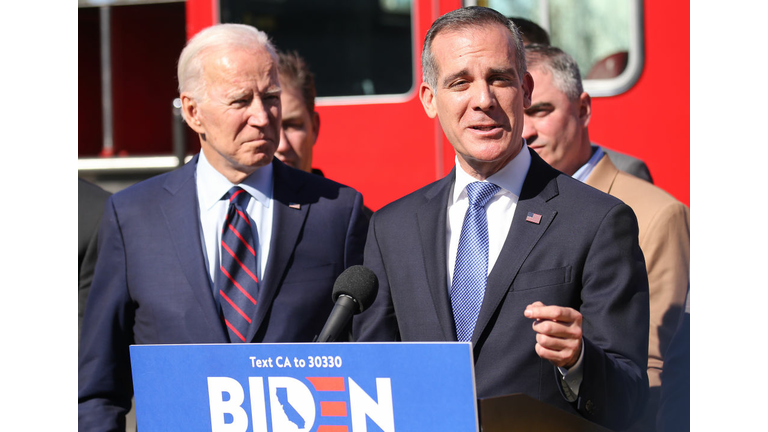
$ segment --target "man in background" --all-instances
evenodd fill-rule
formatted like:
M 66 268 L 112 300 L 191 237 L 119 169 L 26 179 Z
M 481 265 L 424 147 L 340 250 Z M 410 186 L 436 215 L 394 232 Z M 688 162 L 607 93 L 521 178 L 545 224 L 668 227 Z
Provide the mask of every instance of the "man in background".
M 611 158 L 613 163 L 621 170 L 651 183 L 653 183 L 653 179 L 647 166 L 644 161 L 629 155 L 601 146 L 604 153 L 608 154 Z M 534 44 L 550 46 L 550 39 L 547 31 L 534 22 L 520 17 L 512 17 L 510 18 L 520 30 L 525 46 Z
M 80 336 L 82 325 L 82 320 L 89 291 L 91 286 L 97 255 L 97 249 L 98 231 L 104 208 L 104 204 L 111 194 L 99 187 L 79 177 L 78 182 L 78 260 L 79 276 L 78 299 L 78 340 Z
M 685 307 L 679 318 L 679 323 L 667 350 L 665 365 L 662 375 L 663 382 L 656 425 L 659 432 L 690 431 L 690 287 L 686 298 Z
M 316 89 L 313 74 L 309 69 L 304 60 L 295 52 L 278 52 L 279 62 L 278 66 L 279 78 L 282 90 L 281 96 L 282 114 L 282 129 L 278 147 L 274 155 L 283 163 L 306 172 L 322 175 L 321 170 L 312 169 L 313 149 L 318 137 L 320 126 L 320 116 L 315 110 Z
M 318 168 L 312 168 L 313 152 L 320 129 L 320 116 L 315 110 L 316 87 L 313 74 L 304 60 L 296 51 L 291 52 L 278 52 L 279 61 L 278 70 L 282 91 L 281 95 L 282 113 L 282 131 L 280 137 L 280 142 L 274 156 L 289 166 L 324 177 L 324 173 Z M 373 212 L 368 207 L 364 207 L 364 213 L 369 220 Z
M 202 151 L 183 167 L 136 184 L 111 196 L 107 202 L 99 236 L 99 257 L 84 317 L 79 356 L 79 431 L 123 430 L 132 395 L 129 349 L 130 344 L 310 342 L 319 334 L 334 305 L 331 296 L 334 280 L 349 266 L 361 264 L 367 220 L 362 212 L 362 195 L 351 188 L 289 167 L 273 157 L 280 139 L 281 105 L 277 54 L 266 34 L 248 25 L 220 24 L 205 29 L 189 40 L 177 63 L 183 119 L 199 136 Z
M 620 199 L 632 208 L 638 218 L 639 232 L 639 243 L 644 255 L 649 281 L 650 315 L 648 358 L 648 374 L 650 386 L 649 403 L 641 421 L 632 430 L 653 432 L 658 404 L 665 353 L 676 328 L 677 319 L 684 304 L 689 275 L 690 247 L 689 209 L 660 188 L 618 170 L 612 162 L 612 157 L 604 153 L 602 148 L 590 143 L 588 125 L 591 119 L 591 100 L 589 94 L 583 91 L 578 66 L 571 56 L 556 47 L 530 44 L 526 49 L 527 65 L 535 83 L 531 106 L 525 110 L 525 125 L 523 136 L 531 147 L 547 162 L 557 169 L 585 183 Z
M 546 30 L 534 22 L 530 20 L 520 17 L 510 17 L 510 20 L 518 27 L 525 46 L 532 44 L 550 45 L 550 39 Z
M 646 370 L 647 354 L 648 288 L 644 262 L 637 240 L 637 222 L 630 208 L 619 200 L 587 186 L 552 168 L 527 146 L 522 136 L 524 109 L 530 106 L 534 80 L 527 74 L 523 45 L 516 27 L 504 15 L 485 7 L 466 7 L 438 17 L 426 35 L 422 56 L 423 80 L 418 93 L 428 117 L 437 119 L 456 153 L 456 167 L 447 176 L 380 209 L 372 216 L 365 251 L 365 265 L 375 272 L 379 281 L 378 297 L 370 308 L 354 318 L 354 335 L 360 341 L 471 341 L 478 398 L 522 393 L 611 429 L 620 429 L 632 423 L 644 405 L 648 389 Z

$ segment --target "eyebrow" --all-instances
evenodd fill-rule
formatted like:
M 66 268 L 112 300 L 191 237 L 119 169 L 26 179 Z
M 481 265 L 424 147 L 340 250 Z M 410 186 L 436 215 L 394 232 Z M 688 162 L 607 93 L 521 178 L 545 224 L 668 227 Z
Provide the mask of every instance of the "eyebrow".
M 282 92 L 282 88 L 278 86 L 277 86 L 267 89 L 264 93 L 264 95 L 280 95 Z
M 547 102 L 543 102 L 541 103 L 533 104 L 528 108 L 524 110 L 525 113 L 539 111 L 537 110 L 545 109 L 549 109 L 554 108 L 554 104 Z
M 496 75 L 505 74 L 517 76 L 517 73 L 514 68 L 510 67 L 509 68 L 491 69 L 490 73 Z
M 442 81 L 442 86 L 446 86 L 451 82 L 456 79 L 469 74 L 468 69 L 464 69 L 445 77 Z
M 464 76 L 469 75 L 468 69 L 464 69 L 459 71 L 444 78 L 441 84 L 444 86 L 446 86 L 451 82 L 456 79 Z M 514 68 L 510 67 L 508 68 L 495 68 L 490 70 L 489 73 L 491 75 L 507 75 L 516 76 L 517 73 Z
M 246 90 L 242 89 L 232 89 L 234 90 L 230 90 L 225 93 L 225 97 L 232 100 L 239 99 L 243 97 L 247 96 L 248 92 Z

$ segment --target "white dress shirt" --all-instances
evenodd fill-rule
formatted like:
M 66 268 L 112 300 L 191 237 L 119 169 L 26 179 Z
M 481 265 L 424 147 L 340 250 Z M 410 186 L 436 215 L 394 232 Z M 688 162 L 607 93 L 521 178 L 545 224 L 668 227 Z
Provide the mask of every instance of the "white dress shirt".
M 235 185 L 230 182 L 207 161 L 201 150 L 196 169 L 196 183 L 201 225 L 200 234 L 203 246 L 203 252 L 211 282 L 211 288 L 218 307 L 219 303 L 219 296 L 214 291 L 214 283 L 221 257 L 221 236 L 223 224 L 226 218 L 229 205 L 229 201 L 222 198 Z M 260 281 L 265 277 L 270 276 L 262 274 L 267 262 L 272 231 L 273 213 L 274 208 L 273 197 L 273 169 L 271 163 L 258 169 L 241 183 L 237 185 L 251 195 L 246 211 L 255 223 L 252 227 L 257 252 L 259 257 L 258 266 L 255 273 Z
M 489 257 L 488 269 L 489 275 L 499 256 L 510 229 L 523 184 L 531 164 L 531 156 L 526 142 L 523 138 L 523 146 L 520 152 L 505 166 L 485 180 L 500 187 L 499 191 L 485 204 L 488 225 L 489 239 Z M 459 239 L 465 215 L 469 206 L 466 187 L 470 183 L 478 181 L 462 169 L 456 156 L 455 163 L 455 170 L 456 174 L 453 189 L 449 196 L 447 208 L 446 243 L 448 249 L 447 276 L 447 288 L 450 293 L 457 252 Z M 582 371 L 583 349 L 576 364 L 569 369 L 563 368 L 557 368 L 562 375 L 563 383 L 570 388 L 566 391 L 569 401 L 573 401 L 578 394 L 583 375 Z M 569 389 L 573 394 L 568 394 Z
M 488 272 L 490 273 L 500 253 L 510 228 L 522 186 L 530 165 L 531 158 L 526 144 L 517 156 L 496 173 L 485 180 L 500 187 L 497 192 L 485 205 L 488 223 L 489 243 L 489 255 Z M 456 178 L 452 192 L 449 196 L 447 209 L 446 244 L 448 248 L 447 281 L 449 292 L 451 287 L 459 239 L 465 215 L 469 206 L 466 188 L 468 184 L 478 181 L 462 169 L 456 156 L 455 163 Z

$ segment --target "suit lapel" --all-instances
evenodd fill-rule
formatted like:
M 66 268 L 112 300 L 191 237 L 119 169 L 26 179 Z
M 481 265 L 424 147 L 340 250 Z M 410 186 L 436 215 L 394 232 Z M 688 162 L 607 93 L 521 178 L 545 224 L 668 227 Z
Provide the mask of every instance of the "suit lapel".
M 558 212 L 547 202 L 558 194 L 557 184 L 555 179 L 558 173 L 541 159 L 535 152 L 531 151 L 532 158 L 530 167 L 522 188 L 511 226 L 499 256 L 488 278 L 484 299 L 478 317 L 472 339 L 475 346 L 488 323 L 505 296 L 525 260 L 556 216 Z M 538 224 L 526 220 L 529 212 L 542 215 Z
M 206 267 L 200 233 L 199 209 L 195 178 L 197 155 L 194 159 L 178 170 L 171 173 L 164 186 L 171 196 L 160 204 L 178 257 L 181 268 L 186 278 L 192 295 L 197 301 L 204 312 L 203 316 L 212 332 L 223 341 L 229 340 L 219 317 L 217 307 L 213 297 L 210 279 Z
M 290 176 L 287 167 L 277 160 L 273 158 L 273 173 L 274 177 L 273 188 L 273 226 L 268 259 L 260 285 L 260 291 L 257 301 L 258 305 L 255 317 L 250 324 L 246 340 L 252 341 L 263 321 L 277 292 L 306 220 L 310 206 L 309 202 L 304 202 L 299 192 L 304 180 L 297 180 L 297 176 Z
M 446 340 L 451 341 L 457 340 L 453 315 L 447 288 L 446 224 L 447 217 L 446 212 L 448 200 L 455 178 L 455 170 L 448 175 L 425 194 L 427 202 L 417 210 L 417 216 L 425 269 L 427 274 L 427 279 L 436 312 Z
M 612 187 L 619 171 L 610 159 L 608 155 L 604 155 L 596 165 L 585 182 L 586 184 L 606 193 L 610 193 Z

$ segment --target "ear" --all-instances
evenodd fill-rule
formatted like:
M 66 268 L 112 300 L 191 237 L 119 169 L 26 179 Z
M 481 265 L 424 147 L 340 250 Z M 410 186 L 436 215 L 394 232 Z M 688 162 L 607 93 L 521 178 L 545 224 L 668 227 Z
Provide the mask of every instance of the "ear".
M 423 81 L 419 89 L 419 96 L 426 113 L 430 118 L 434 119 L 437 115 L 437 109 L 435 105 L 435 101 L 433 89 L 426 83 Z
M 314 141 L 312 145 L 314 146 L 316 142 L 319 135 L 320 125 L 320 118 L 319 113 L 315 111 L 315 112 L 312 113 L 312 120 L 314 135 Z
M 590 121 L 591 117 L 591 97 L 587 92 L 583 92 L 579 98 L 579 117 L 583 127 L 587 127 Z
M 180 94 L 180 97 L 182 104 L 181 112 L 185 122 L 196 132 L 200 134 L 206 133 L 201 123 L 198 103 L 189 93 L 185 92 Z
M 530 73 L 526 71 L 522 81 L 521 85 L 523 92 L 523 105 L 525 109 L 529 108 L 532 103 L 532 94 L 534 86 L 534 81 Z

